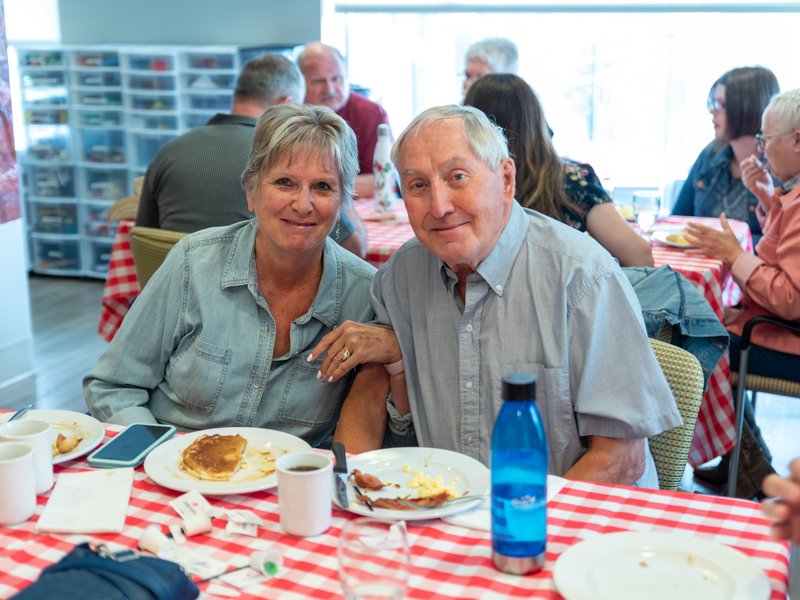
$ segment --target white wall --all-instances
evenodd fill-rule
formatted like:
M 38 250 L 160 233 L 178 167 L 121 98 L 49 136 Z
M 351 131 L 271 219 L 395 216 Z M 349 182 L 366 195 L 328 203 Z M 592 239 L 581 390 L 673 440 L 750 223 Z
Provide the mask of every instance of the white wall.
M 26 271 L 22 255 L 24 240 L 24 231 L 22 218 L 0 225 L 0 271 L 0 351 L 0 407 L 9 407 L 13 405 L 13 398 L 20 385 L 32 385 L 34 367 L 29 296 Z
M 60 37 L 59 30 L 59 17 L 58 0 L 4 0 L 6 27 L 6 35 L 9 43 L 28 41 L 59 41 Z
M 247 46 L 268 44 L 275 45 L 300 44 L 320 39 L 321 0 L 141 0 L 59 0 L 61 42 L 86 44 L 105 43 L 185 44 L 192 45 L 225 44 Z

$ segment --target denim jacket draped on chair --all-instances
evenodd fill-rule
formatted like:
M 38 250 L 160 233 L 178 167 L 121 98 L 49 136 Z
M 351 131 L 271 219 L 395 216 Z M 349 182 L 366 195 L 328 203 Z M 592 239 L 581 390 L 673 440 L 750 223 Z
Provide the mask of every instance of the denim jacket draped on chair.
M 706 387 L 710 374 L 729 345 L 729 337 L 726 329 L 703 296 L 684 276 L 665 265 L 659 268 L 643 267 L 627 267 L 623 269 L 639 300 L 648 336 L 661 339 L 687 350 L 697 357 L 703 369 Z M 665 324 L 671 327 L 671 335 L 662 338 L 659 334 Z

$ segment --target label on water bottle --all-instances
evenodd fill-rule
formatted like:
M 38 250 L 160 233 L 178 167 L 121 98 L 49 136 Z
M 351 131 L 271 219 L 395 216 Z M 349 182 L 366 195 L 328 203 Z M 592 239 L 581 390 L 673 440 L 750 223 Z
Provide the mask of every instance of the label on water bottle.
M 378 210 L 383 211 L 387 211 L 391 209 L 394 199 L 394 185 L 392 173 L 393 169 L 391 162 L 381 163 L 377 161 L 373 165 L 374 183 L 373 194 Z

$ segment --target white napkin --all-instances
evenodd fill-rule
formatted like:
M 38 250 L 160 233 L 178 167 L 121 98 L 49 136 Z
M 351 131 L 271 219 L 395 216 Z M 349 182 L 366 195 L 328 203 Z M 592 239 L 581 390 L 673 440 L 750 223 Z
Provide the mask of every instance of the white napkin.
M 473 509 L 442 518 L 447 523 L 467 528 L 491 531 L 491 506 L 489 500 L 485 500 Z M 547 503 L 566 485 L 567 480 L 561 477 L 552 475 L 547 475 Z
M 62 473 L 58 477 L 50 498 L 36 526 L 37 531 L 60 533 L 119 533 L 123 529 L 133 481 L 133 468 L 119 468 L 117 469 L 105 469 L 76 473 Z

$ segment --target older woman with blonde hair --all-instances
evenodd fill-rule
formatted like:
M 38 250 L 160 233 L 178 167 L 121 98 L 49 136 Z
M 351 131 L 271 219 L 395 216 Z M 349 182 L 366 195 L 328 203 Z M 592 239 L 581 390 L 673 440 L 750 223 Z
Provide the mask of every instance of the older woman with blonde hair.
M 242 178 L 248 204 L 256 218 L 224 227 L 211 228 L 188 235 L 175 246 L 132 307 L 114 339 L 84 381 L 85 398 L 93 416 L 115 423 L 165 422 L 184 430 L 237 426 L 276 428 L 301 437 L 314 446 L 328 446 L 346 394 L 373 394 L 378 404 L 390 389 L 384 368 L 364 365 L 354 382 L 354 371 L 332 385 L 318 380 L 319 361 L 309 360 L 310 351 L 322 337 L 345 320 L 361 322 L 371 320 L 370 287 L 375 269 L 328 238 L 353 190 L 358 167 L 355 135 L 348 125 L 327 107 L 283 104 L 266 110 L 257 123 L 250 159 Z

